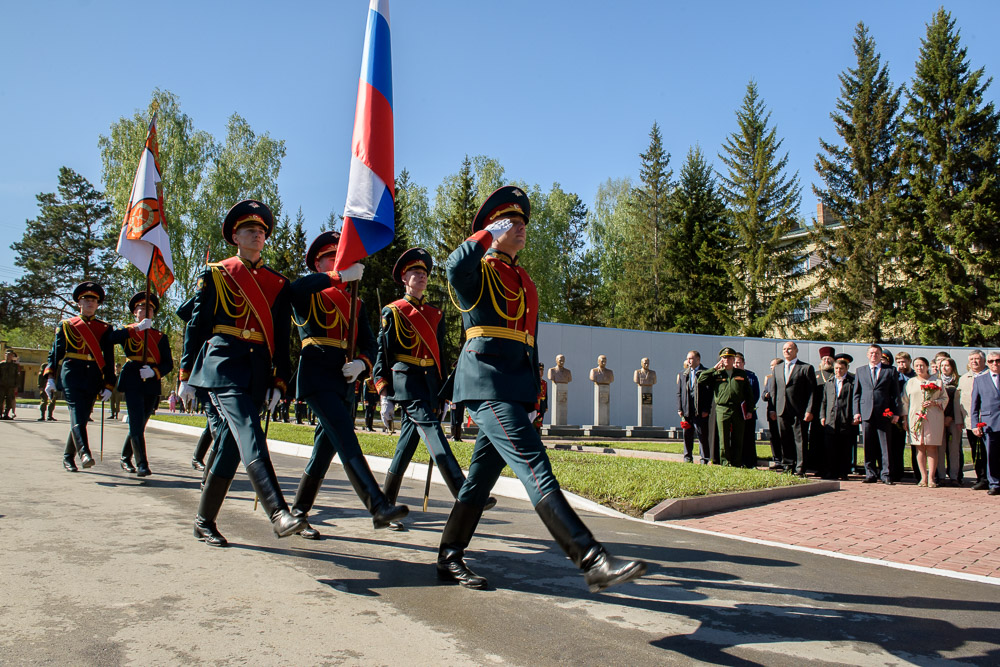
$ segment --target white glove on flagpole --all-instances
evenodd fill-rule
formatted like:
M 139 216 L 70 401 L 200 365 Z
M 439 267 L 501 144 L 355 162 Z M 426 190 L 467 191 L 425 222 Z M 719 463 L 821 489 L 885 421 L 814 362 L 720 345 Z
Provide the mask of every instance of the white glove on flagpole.
M 103 402 L 111 399 L 112 391 L 106 388 L 100 392 L 99 396 Z
M 282 393 L 280 389 L 276 387 L 272 387 L 267 392 L 266 397 L 269 412 L 274 412 L 275 407 L 282 397 Z
M 145 380 L 155 377 L 155 372 L 147 365 L 143 365 L 139 370 L 139 374 L 141 379 Z
M 152 322 L 150 319 L 146 318 L 137 323 L 135 327 L 137 331 L 142 331 L 148 329 L 152 327 Z
M 337 273 L 340 281 L 345 282 L 351 282 L 360 280 L 362 278 L 364 271 L 364 264 L 356 263 Z
M 177 395 L 185 403 L 194 399 L 196 394 L 195 389 L 189 385 L 186 381 L 181 381 Z
M 392 426 L 394 407 L 395 407 L 392 401 L 386 396 L 382 396 L 380 402 L 380 406 L 381 420 L 387 429 L 392 430 Z
M 498 238 L 511 228 L 513 224 L 510 219 L 503 218 L 495 221 L 485 227 L 485 230 L 490 232 L 495 240 Z
M 345 363 L 342 368 L 342 372 L 348 383 L 354 382 L 357 377 L 364 371 L 366 367 L 364 362 L 356 359 Z

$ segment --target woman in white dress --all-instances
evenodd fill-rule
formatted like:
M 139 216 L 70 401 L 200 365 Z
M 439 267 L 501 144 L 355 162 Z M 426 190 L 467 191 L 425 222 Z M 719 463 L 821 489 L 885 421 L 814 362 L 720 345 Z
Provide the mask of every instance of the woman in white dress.
M 940 380 L 930 380 L 929 364 L 926 358 L 918 357 L 913 360 L 913 366 L 916 376 L 907 381 L 902 398 L 904 408 L 907 413 L 907 427 L 917 451 L 917 462 L 921 476 L 920 486 L 938 487 L 934 477 L 940 448 L 944 443 L 944 409 L 948 402 L 948 394 L 944 389 Z

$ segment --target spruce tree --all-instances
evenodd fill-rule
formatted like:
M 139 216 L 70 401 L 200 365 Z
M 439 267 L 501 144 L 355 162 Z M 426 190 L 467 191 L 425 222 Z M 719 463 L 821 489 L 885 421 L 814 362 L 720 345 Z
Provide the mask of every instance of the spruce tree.
M 770 114 L 759 96 L 756 83 L 752 80 L 748 84 L 742 105 L 736 112 L 738 129 L 727 138 L 719 157 L 727 168 L 727 175 L 720 174 L 720 190 L 727 207 L 729 224 L 733 242 L 727 267 L 733 291 L 734 302 L 731 310 L 722 314 L 729 335 L 750 336 L 774 335 L 792 321 L 794 312 L 804 306 L 804 289 L 801 283 L 805 235 L 788 236 L 800 226 L 797 221 L 801 192 L 797 173 L 790 176 L 784 174 L 789 155 L 779 155 L 782 142 L 775 127 L 769 127 Z
M 900 90 L 892 85 L 888 72 L 865 25 L 859 21 L 856 28 L 853 46 L 857 64 L 840 74 L 841 91 L 831 118 L 839 138 L 837 142 L 820 141 L 821 150 L 814 165 L 824 185 L 813 189 L 820 202 L 834 217 L 817 227 L 814 239 L 821 262 L 817 278 L 821 296 L 827 300 L 830 309 L 821 317 L 831 324 L 826 336 L 835 340 L 883 340 L 885 324 L 894 311 L 892 286 L 895 269 L 889 260 L 891 247 L 891 204 L 899 189 L 899 176 L 896 137 L 899 118 Z
M 629 234 L 627 251 L 630 258 L 624 265 L 624 276 L 619 295 L 628 326 L 646 330 L 662 330 L 665 324 L 665 309 L 660 298 L 665 271 L 664 258 L 668 242 L 667 225 L 672 172 L 669 168 L 670 155 L 664 151 L 659 126 L 655 121 L 649 134 L 650 142 L 645 152 L 640 154 L 640 185 L 633 190 L 631 200 L 633 210 L 632 221 L 636 228 Z
M 977 345 L 996 342 L 1000 333 L 998 309 L 1000 262 L 995 251 L 1000 243 L 1000 189 L 997 182 L 1000 165 L 1000 141 L 997 111 L 984 97 L 991 82 L 982 69 L 972 69 L 954 21 L 945 9 L 939 9 L 929 24 L 921 47 L 901 126 L 901 162 L 905 188 L 897 206 L 899 269 L 908 281 L 899 299 L 903 321 L 911 326 L 907 336 L 922 344 Z
M 671 195 L 663 299 L 670 331 L 719 335 L 726 329 L 721 315 L 730 309 L 732 298 L 729 276 L 726 271 L 732 240 L 727 234 L 725 206 L 719 194 L 713 171 L 699 147 L 689 150 L 676 187 Z

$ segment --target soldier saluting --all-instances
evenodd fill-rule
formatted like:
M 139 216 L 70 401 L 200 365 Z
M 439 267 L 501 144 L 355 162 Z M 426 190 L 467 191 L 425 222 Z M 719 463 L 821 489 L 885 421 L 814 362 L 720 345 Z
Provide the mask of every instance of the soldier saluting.
M 63 465 L 68 472 L 76 472 L 75 455 L 79 453 L 84 469 L 95 465 L 89 446 L 87 426 L 96 399 L 107 400 L 115 383 L 113 347 L 111 341 L 111 325 L 96 318 L 96 310 L 105 298 L 105 290 L 95 281 L 84 281 L 74 289 L 72 297 L 79 307 L 80 315 L 61 321 L 56 329 L 54 342 L 48 358 L 46 391 L 62 390 L 70 415 L 70 431 L 64 453 Z
M 129 301 L 129 309 L 135 318 L 135 323 L 114 331 L 111 336 L 112 343 L 121 345 L 127 359 L 119 374 L 117 388 L 125 397 L 129 431 L 124 442 L 120 460 L 121 468 L 140 477 L 150 476 L 151 472 L 148 463 L 144 433 L 147 422 L 158 404 L 161 391 L 161 378 L 173 370 L 173 360 L 167 336 L 152 326 L 152 321 L 159 309 L 159 297 L 155 294 L 142 291 L 135 294 Z M 135 466 L 131 463 L 134 454 Z
M 404 475 L 419 442 L 423 439 L 450 492 L 456 497 L 466 478 L 449 446 L 440 425 L 439 393 L 443 383 L 443 370 L 444 324 L 442 311 L 423 300 L 433 262 L 429 253 L 422 248 L 411 248 L 400 256 L 393 268 L 393 279 L 404 286 L 405 296 L 385 306 L 381 314 L 381 328 L 378 338 L 378 353 L 373 372 L 375 386 L 384 402 L 390 400 L 401 407 L 402 421 L 396 450 L 385 479 L 384 492 L 389 502 L 395 502 Z M 496 503 L 491 499 L 487 509 Z
M 305 521 L 312 507 L 335 452 L 339 454 L 346 475 L 372 517 L 374 527 L 379 530 L 408 515 L 408 508 L 387 499 L 379 487 L 361 450 L 354 428 L 353 401 L 355 380 L 364 373 L 370 372 L 375 353 L 375 338 L 369 325 L 363 302 L 358 299 L 356 324 L 357 359 L 347 360 L 351 298 L 346 283 L 361 279 L 364 267 L 357 263 L 340 272 L 333 271 L 340 234 L 331 230 L 320 234 L 312 243 L 307 253 L 306 264 L 314 273 L 301 278 L 292 285 L 294 318 L 302 343 L 295 394 L 307 402 L 320 422 L 315 432 L 313 452 L 300 481 L 291 512 L 305 524 L 300 533 L 306 539 L 319 539 L 320 534 Z
M 279 487 L 260 422 L 260 407 L 266 397 L 271 410 L 287 387 L 290 370 L 288 347 L 290 331 L 290 289 L 288 279 L 264 265 L 260 253 L 275 224 L 270 209 L 259 201 L 245 200 L 232 207 L 221 226 L 224 239 L 238 248 L 237 255 L 210 265 L 199 279 L 190 319 L 185 329 L 179 395 L 185 401 L 195 398 L 195 387 L 207 391 L 222 426 L 216 435 L 218 452 L 207 475 L 194 525 L 194 536 L 212 546 L 227 546 L 227 541 L 217 529 L 216 518 L 242 458 L 249 479 L 279 538 L 301 531 L 306 522 L 292 516 Z
M 464 403 L 479 429 L 469 473 L 443 531 L 437 563 L 438 578 L 473 588 L 486 588 L 487 581 L 470 570 L 462 558 L 478 524 L 492 488 L 505 465 L 509 465 L 524 486 L 535 509 L 558 544 L 581 570 L 592 593 L 643 575 L 647 563 L 614 558 L 592 535 L 562 494 L 539 435 L 532 426 L 532 414 L 539 390 L 538 356 L 535 338 L 538 316 L 537 289 L 525 270 L 517 264 L 517 255 L 525 246 L 530 203 L 523 190 L 507 185 L 490 194 L 473 219 L 472 235 L 449 256 L 446 276 L 456 292 L 467 336 L 455 370 L 453 401 Z

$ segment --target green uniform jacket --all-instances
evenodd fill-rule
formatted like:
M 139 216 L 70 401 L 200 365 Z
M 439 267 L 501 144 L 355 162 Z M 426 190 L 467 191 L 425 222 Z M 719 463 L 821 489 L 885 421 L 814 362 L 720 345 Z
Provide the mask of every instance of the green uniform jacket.
M 537 289 L 526 271 L 506 254 L 490 249 L 492 234 L 483 229 L 467 239 L 449 257 L 446 263 L 447 278 L 457 296 L 468 338 L 460 352 L 454 376 L 453 401 L 480 400 L 496 400 L 522 403 L 534 407 L 539 392 L 538 351 L 534 337 L 537 329 L 538 311 Z M 483 326 L 507 329 L 511 335 L 531 335 L 530 341 L 524 342 L 505 337 L 489 336 L 473 337 L 474 328 Z
M 728 418 L 738 414 L 742 419 L 743 415 L 741 404 L 745 404 L 746 411 L 751 412 L 754 408 L 754 400 L 752 388 L 744 370 L 732 369 L 732 378 L 728 378 L 725 370 L 720 371 L 713 368 L 701 373 L 696 381 L 698 385 L 706 384 L 712 390 L 717 409 L 717 414 L 723 418 Z
M 345 284 L 325 273 L 313 273 L 296 280 L 291 286 L 294 320 L 300 339 L 304 341 L 308 338 L 326 338 L 341 341 L 347 341 L 348 314 L 341 318 L 338 314 L 317 311 L 315 297 L 321 297 L 324 291 L 336 290 L 343 294 L 347 303 L 348 292 Z M 296 398 L 305 399 L 318 391 L 332 391 L 342 398 L 352 396 L 354 391 L 353 384 L 349 387 L 341 369 L 347 361 L 347 349 L 328 345 L 311 345 L 302 346 L 296 378 Z M 375 354 L 375 337 L 370 326 L 364 303 L 359 299 L 358 304 L 355 358 L 362 360 L 370 374 Z M 328 310 L 333 310 L 328 302 L 320 300 L 320 306 Z M 364 379 L 364 372 L 356 379 Z
M 112 389 L 115 385 L 113 346 L 111 342 L 111 325 L 95 318 L 90 321 L 90 329 L 94 332 L 106 364 L 101 368 L 96 361 L 73 358 L 66 358 L 67 353 L 78 354 L 87 354 L 88 350 L 82 343 L 78 345 L 66 337 L 66 328 L 71 326 L 66 319 L 57 326 L 53 346 L 50 351 L 46 373 L 54 375 L 56 382 L 57 390 L 72 389 L 92 391 L 95 395 L 105 388 Z
M 0 364 L 0 387 L 5 388 L 14 388 L 17 384 L 19 373 L 19 363 L 3 361 Z
M 149 340 L 153 341 L 155 334 L 159 334 L 158 341 L 156 347 L 159 353 L 160 363 L 156 364 L 149 358 L 145 364 L 133 358 L 142 356 L 142 342 L 136 342 L 130 335 L 131 326 L 115 330 L 111 335 L 112 345 L 121 345 L 127 360 L 120 370 L 116 389 L 121 392 L 129 392 L 138 391 L 143 394 L 150 395 L 161 395 L 161 378 L 171 372 L 173 368 L 173 360 L 167 336 L 161 332 L 151 328 Z M 156 373 L 154 377 L 143 380 L 138 372 L 143 365 L 147 365 Z M 144 334 L 141 332 L 137 335 L 142 339 Z
M 435 408 L 439 402 L 438 396 L 443 383 L 443 372 L 436 365 L 422 366 L 397 359 L 398 355 L 433 360 L 431 352 L 416 335 L 408 336 L 406 332 L 400 332 L 397 327 L 397 316 L 391 306 L 386 306 L 381 312 L 381 327 L 378 337 L 378 351 L 373 372 L 373 376 L 378 392 L 386 391 L 388 396 L 394 401 L 423 400 Z M 434 327 L 439 354 L 444 354 L 444 317 L 439 309 L 411 296 L 405 296 L 426 318 L 429 324 Z M 441 358 L 442 367 L 448 368 L 447 362 Z

